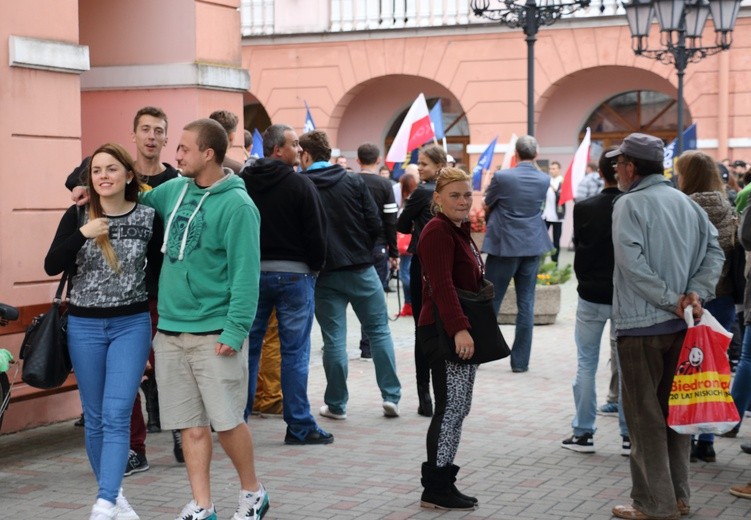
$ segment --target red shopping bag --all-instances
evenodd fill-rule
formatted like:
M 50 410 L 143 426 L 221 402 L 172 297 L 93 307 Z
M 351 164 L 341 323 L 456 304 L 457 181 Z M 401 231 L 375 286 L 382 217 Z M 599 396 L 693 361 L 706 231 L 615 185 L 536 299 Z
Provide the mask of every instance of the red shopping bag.
M 404 234 L 397 232 L 397 245 L 398 251 L 400 255 L 404 255 L 408 254 L 407 250 L 411 239 L 411 234 Z
M 669 404 L 668 425 L 677 432 L 683 434 L 694 434 L 707 433 L 722 434 L 733 428 L 740 420 L 736 407 L 730 394 L 730 370 L 726 352 L 732 337 L 705 308 L 699 323 L 695 326 L 690 306 L 686 308 L 685 318 L 689 326 L 684 341 L 673 381 Z

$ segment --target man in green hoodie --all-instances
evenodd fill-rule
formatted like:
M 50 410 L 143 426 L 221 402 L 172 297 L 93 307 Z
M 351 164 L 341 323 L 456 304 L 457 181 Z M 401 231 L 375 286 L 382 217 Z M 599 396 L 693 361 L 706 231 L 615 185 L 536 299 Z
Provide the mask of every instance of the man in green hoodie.
M 234 465 L 241 482 L 240 500 L 234 520 L 261 519 L 268 509 L 268 495 L 256 477 L 251 434 L 243 418 L 248 384 L 248 361 L 247 336 L 257 308 L 260 269 L 259 212 L 247 194 L 242 180 L 221 166 L 228 146 L 227 134 L 217 121 L 202 119 L 185 125 L 176 156 L 182 175 L 142 195 L 141 201 L 155 208 L 166 224 L 162 249 L 165 257 L 160 279 L 159 321 L 154 343 L 163 429 L 181 429 L 187 470 L 194 499 L 179 514 L 183 520 L 216 520 L 216 515 L 210 492 L 210 464 L 212 452 L 211 425 L 216 430 L 220 443 Z

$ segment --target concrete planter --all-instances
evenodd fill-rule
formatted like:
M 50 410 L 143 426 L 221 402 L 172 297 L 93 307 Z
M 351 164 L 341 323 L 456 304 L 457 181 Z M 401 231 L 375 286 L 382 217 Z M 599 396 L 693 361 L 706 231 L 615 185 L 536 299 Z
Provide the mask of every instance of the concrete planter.
M 560 285 L 536 285 L 534 312 L 534 325 L 546 325 L 554 323 L 560 310 L 561 294 Z M 503 300 L 498 317 L 498 324 L 515 324 L 517 313 L 516 293 L 514 285 L 509 285 Z

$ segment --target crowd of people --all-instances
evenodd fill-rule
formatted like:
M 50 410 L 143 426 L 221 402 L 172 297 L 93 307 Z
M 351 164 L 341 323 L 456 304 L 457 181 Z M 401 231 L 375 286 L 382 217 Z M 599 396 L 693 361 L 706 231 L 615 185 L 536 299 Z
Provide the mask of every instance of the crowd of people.
M 357 148 L 358 173 L 348 170 L 346 157 L 334 157 L 327 133 L 316 129 L 299 136 L 289 125 L 273 124 L 263 134 L 263 158 L 248 156 L 244 164 L 227 157 L 239 119 L 223 109 L 183 127 L 174 167 L 160 160 L 169 128 L 165 112 L 146 106 L 135 114 L 132 131 L 136 158 L 116 143 L 105 143 L 72 172 L 66 183 L 75 203 L 64 214 L 44 263 L 48 275 L 66 273 L 71 281 L 68 339 L 82 403 L 87 455 L 99 487 L 90 520 L 138 520 L 138 515 L 123 494 L 122 477 L 147 470 L 146 432 L 172 430 L 176 460 L 185 463 L 192 495 L 179 520 L 216 520 L 210 476 L 214 432 L 236 471 L 241 485 L 234 520 L 262 518 L 269 509 L 269 495 L 257 477 L 248 417 L 257 410 L 283 414 L 286 445 L 333 444 L 335 437 L 316 422 L 307 394 L 313 317 L 321 327 L 326 388 L 318 415 L 333 422 L 348 419 L 347 307 L 351 305 L 362 329 L 361 356 L 372 360 L 380 398 L 379 412 L 388 420 L 400 416 L 401 389 L 384 295 L 393 271 L 401 271 L 406 301 L 399 314 L 414 317 L 417 413 L 431 419 L 426 433 L 426 460 L 422 465 L 422 507 L 449 510 L 473 510 L 479 501 L 458 491 L 456 457 L 464 420 L 470 410 L 477 363 L 473 361 L 476 340 L 458 295 L 478 292 L 492 282 L 495 315 L 513 279 L 519 306 L 510 361 L 513 374 L 528 372 L 533 339 L 535 287 L 541 256 L 559 248 L 564 213 L 558 203 L 561 165 L 552 162 L 549 175 L 537 169 L 539 145 L 533 136 L 522 136 L 515 144 L 516 167 L 496 172 L 483 196 L 488 229 L 482 245 L 472 241 L 468 216 L 474 200 L 471 179 L 438 144 L 427 144 L 397 183 L 381 167 L 381 150 L 370 142 Z M 632 134 L 589 166 L 573 206 L 575 261 L 579 297 L 574 337 L 577 348 L 573 432 L 560 445 L 576 452 L 593 453 L 597 406 L 595 379 L 602 333 L 609 320 L 613 373 L 608 409 L 619 413 L 622 453 L 630 457 L 633 504 L 613 508 L 613 515 L 626 519 L 676 518 L 690 511 L 689 458 L 714 459 L 713 437 L 679 435 L 666 426 L 668 394 L 685 332 L 684 309 L 689 306 L 697 319 L 706 308 L 730 330 L 736 325 L 739 300 L 736 233 L 740 226 L 740 244 L 751 248 L 751 224 L 741 218 L 751 187 L 729 181 L 736 174 L 701 152 L 686 152 L 677 160 L 678 190 L 662 176 L 663 142 L 646 134 Z M 733 392 L 741 417 L 751 402 L 751 327 L 746 327 Z M 731 487 L 732 494 L 751 499 L 750 484 Z M 138 387 L 144 390 L 148 420 L 142 416 Z M 253 138 L 245 132 L 246 152 Z

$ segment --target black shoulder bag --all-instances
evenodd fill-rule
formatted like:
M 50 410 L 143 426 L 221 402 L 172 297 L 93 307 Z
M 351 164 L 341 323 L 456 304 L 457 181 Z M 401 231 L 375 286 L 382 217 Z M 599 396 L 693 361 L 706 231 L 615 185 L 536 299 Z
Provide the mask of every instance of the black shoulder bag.
M 61 311 L 62 295 L 68 276 L 67 270 L 61 278 L 51 309 L 46 313 L 36 316 L 28 327 L 18 356 L 23 360 L 22 381 L 34 388 L 49 389 L 61 386 L 72 369 L 67 343 L 67 310 Z
M 436 304 L 433 308 L 439 348 L 449 361 L 466 364 L 480 364 L 505 358 L 511 353 L 498 325 L 496 316 L 493 309 L 494 285 L 484 277 L 479 292 L 468 291 L 456 288 L 456 292 L 462 309 L 470 324 L 469 332 L 474 342 L 474 353 L 472 357 L 466 360 L 458 357 L 454 338 L 449 336 L 444 328 Z M 484 270 L 481 258 L 474 243 L 470 237 L 470 245 L 477 260 L 480 268 L 484 275 Z M 431 294 L 432 288 L 426 278 Z
M 50 310 L 46 313 L 36 316 L 28 327 L 18 356 L 23 360 L 22 381 L 35 388 L 47 389 L 56 388 L 62 385 L 72 368 L 67 342 L 67 309 L 62 309 L 62 295 L 67 281 L 71 279 L 75 270 L 75 265 L 64 272 L 59 284 Z M 79 228 L 82 224 L 84 219 L 84 210 L 79 206 L 77 213 Z M 66 294 L 66 302 L 70 292 L 70 282 Z

